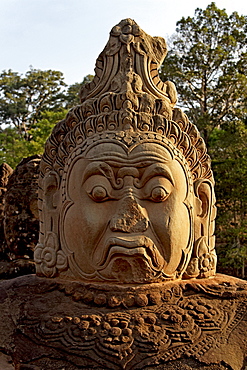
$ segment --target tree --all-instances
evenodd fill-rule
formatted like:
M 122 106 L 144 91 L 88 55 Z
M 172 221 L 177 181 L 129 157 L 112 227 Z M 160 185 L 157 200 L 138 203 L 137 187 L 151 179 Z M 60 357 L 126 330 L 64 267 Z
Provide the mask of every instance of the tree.
M 217 249 L 221 265 L 237 270 L 241 269 L 241 277 L 245 279 L 245 268 L 247 260 L 247 188 L 246 184 L 247 172 L 247 127 L 243 122 L 239 121 L 237 123 L 233 121 L 226 129 L 218 129 L 214 131 L 213 146 L 213 151 L 218 153 L 214 154 L 213 167 L 216 183 L 217 203 L 218 213 L 216 233 L 217 239 Z M 235 273 L 232 269 L 231 273 Z
M 241 275 L 245 278 L 245 269 L 247 258 L 247 188 L 246 184 L 247 168 L 247 41 L 246 33 L 247 27 L 247 17 L 239 15 L 235 12 L 228 16 L 225 10 L 221 10 L 216 7 L 215 3 L 211 3 L 205 10 L 196 9 L 194 17 L 182 18 L 177 24 L 176 34 L 171 37 L 171 49 L 161 68 L 161 76 L 163 80 L 171 79 L 176 84 L 179 97 L 179 103 L 186 112 L 193 123 L 197 125 L 203 136 L 213 160 L 212 164 L 216 181 L 216 193 L 218 212 L 216 223 L 216 245 L 221 267 L 231 267 L 230 273 L 241 269 Z
M 4 162 L 8 163 L 14 169 L 18 163 L 25 157 L 37 154 L 43 154 L 44 149 L 44 145 L 51 132 L 53 128 L 56 123 L 64 118 L 67 112 L 66 108 L 61 110 L 56 112 L 50 111 L 46 111 L 41 113 L 41 119 L 37 121 L 36 125 L 29 130 L 28 134 L 29 140 L 27 140 L 23 137 L 19 135 L 15 127 L 7 127 L 1 130 L 0 131 L 0 164 Z
M 58 111 L 64 103 L 65 99 L 65 96 L 63 91 L 66 85 L 63 80 L 63 75 L 61 72 L 51 70 L 43 71 L 31 68 L 24 76 L 11 70 L 3 71 L 0 75 L 0 125 L 5 127 L 6 125 L 10 128 L 15 127 L 19 136 L 29 141 L 29 131 L 40 119 L 43 111 Z
M 81 86 L 93 80 L 93 75 L 86 75 L 81 83 L 76 83 L 65 89 L 66 85 L 63 80 L 63 74 L 58 71 L 49 70 L 45 71 L 37 70 L 32 68 L 23 75 L 12 71 L 3 71 L 0 76 L 0 163 L 6 162 L 14 168 L 24 156 L 25 157 L 36 154 L 42 154 L 45 141 L 48 138 L 55 123 L 64 118 L 68 109 L 75 105 L 80 103 L 79 97 L 79 93 Z
M 44 145 L 51 132 L 53 128 L 56 123 L 64 118 L 68 110 L 64 109 L 58 112 L 46 111 L 41 113 L 41 119 L 37 122 L 35 126 L 29 130 L 29 141 L 19 135 L 15 127 L 7 127 L 0 131 L 0 164 L 4 162 L 8 163 L 14 169 L 20 161 L 24 158 L 36 154 L 43 154 L 44 149 Z
M 247 17 L 239 15 L 235 12 L 228 16 L 225 10 L 220 10 L 212 3 L 204 10 L 197 8 L 194 17 L 182 18 L 177 24 L 176 34 L 172 38 L 171 50 L 161 68 L 161 76 L 163 80 L 171 79 L 177 86 L 180 104 L 185 108 L 192 122 L 196 124 L 203 135 L 208 147 L 210 143 L 210 138 L 215 128 L 223 127 L 227 122 L 232 121 L 232 116 L 236 117 L 241 109 L 246 106 L 247 90 L 247 39 L 246 35 L 247 25 Z

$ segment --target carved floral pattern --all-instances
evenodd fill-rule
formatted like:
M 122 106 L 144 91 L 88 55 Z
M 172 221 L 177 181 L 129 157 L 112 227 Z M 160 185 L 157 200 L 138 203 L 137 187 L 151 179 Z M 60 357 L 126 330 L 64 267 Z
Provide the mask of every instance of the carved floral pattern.
M 40 344 L 45 343 L 55 348 L 81 356 L 86 354 L 87 358 L 97 359 L 102 364 L 100 359 L 104 358 L 105 369 L 131 369 L 134 363 L 137 368 L 142 368 L 147 361 L 166 361 L 181 358 L 184 354 L 198 358 L 214 346 L 221 343 L 223 335 L 225 342 L 233 327 L 240 321 L 245 310 L 244 305 L 240 305 L 233 299 L 212 299 L 201 294 L 193 294 L 186 297 L 179 286 L 175 286 L 170 289 L 165 290 L 161 293 L 163 304 L 154 305 L 150 307 L 139 309 L 131 308 L 123 311 L 119 308 L 112 308 L 111 312 L 105 312 L 101 310 L 88 309 L 85 305 L 81 307 L 81 313 L 47 317 L 35 322 L 26 317 L 21 326 L 26 335 L 30 336 Z
M 67 258 L 62 250 L 59 250 L 59 245 L 58 238 L 56 234 L 52 232 L 47 232 L 46 240 L 44 245 L 40 243 L 36 246 L 34 254 L 34 259 L 36 263 L 37 268 L 37 272 L 42 274 L 48 277 L 52 277 L 56 275 L 57 271 L 64 271 L 67 267 Z

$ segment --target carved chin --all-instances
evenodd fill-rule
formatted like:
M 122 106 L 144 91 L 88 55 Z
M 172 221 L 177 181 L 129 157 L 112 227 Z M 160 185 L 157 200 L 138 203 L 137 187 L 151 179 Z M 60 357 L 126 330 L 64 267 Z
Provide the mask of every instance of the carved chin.
M 151 262 L 143 256 L 128 256 L 123 255 L 119 256 L 116 256 L 112 258 L 104 269 L 98 271 L 99 275 L 104 279 L 110 280 L 115 282 L 128 283 L 143 283 L 154 282 L 160 277 L 161 271 L 157 271 L 157 269 L 154 269 Z

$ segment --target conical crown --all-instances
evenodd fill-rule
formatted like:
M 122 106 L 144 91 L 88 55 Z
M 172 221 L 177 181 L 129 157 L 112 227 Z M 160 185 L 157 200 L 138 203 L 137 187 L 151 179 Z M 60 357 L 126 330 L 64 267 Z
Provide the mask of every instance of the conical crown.
M 158 69 L 168 51 L 165 40 L 160 37 L 152 37 L 148 35 L 131 19 L 123 20 L 111 30 L 109 40 L 96 62 L 95 76 L 92 82 L 82 87 L 80 95 L 81 104 L 72 109 L 64 120 L 57 124 L 47 142 L 41 166 L 41 176 L 43 177 L 46 171 L 53 169 L 61 176 L 66 160 L 72 151 L 79 146 L 88 138 L 105 133 L 113 133 L 118 131 L 131 133 L 157 133 L 167 138 L 180 150 L 187 160 L 194 179 L 199 178 L 205 178 L 212 179 L 212 173 L 210 167 L 210 160 L 206 152 L 205 144 L 195 125 L 191 124 L 186 116 L 180 109 L 174 108 L 177 98 L 175 85 L 170 81 L 162 82 L 159 77 Z M 93 140 L 97 140 L 100 136 L 96 136 Z

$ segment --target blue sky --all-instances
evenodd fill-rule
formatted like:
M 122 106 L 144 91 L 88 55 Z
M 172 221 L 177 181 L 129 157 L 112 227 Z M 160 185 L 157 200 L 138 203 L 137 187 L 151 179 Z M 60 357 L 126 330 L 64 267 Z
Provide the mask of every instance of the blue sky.
M 87 0 L 0 0 L 0 71 L 11 69 L 17 72 L 23 73 L 28 70 L 30 65 L 39 69 L 52 69 L 64 72 L 65 82 L 69 84 L 82 81 L 84 76 L 88 74 L 93 74 L 95 62 L 98 55 L 103 49 L 107 41 L 110 29 L 122 19 L 131 18 L 135 20 L 143 30 L 153 36 L 161 36 L 166 38 L 175 31 L 176 23 L 181 17 L 193 16 L 195 9 L 199 7 L 204 9 L 211 1 L 199 0 Z M 215 0 L 216 5 L 220 8 L 225 8 L 228 14 L 234 11 L 247 15 L 247 2 L 243 0 Z

